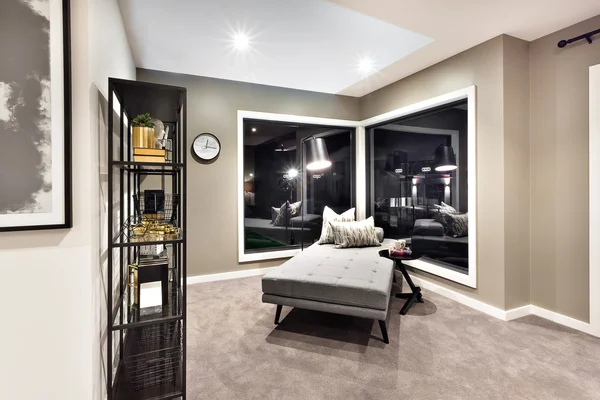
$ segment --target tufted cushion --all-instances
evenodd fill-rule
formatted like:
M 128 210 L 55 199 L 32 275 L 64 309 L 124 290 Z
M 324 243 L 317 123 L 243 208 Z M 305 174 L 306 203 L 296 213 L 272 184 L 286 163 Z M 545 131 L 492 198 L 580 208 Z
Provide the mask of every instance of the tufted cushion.
M 378 249 L 366 248 L 335 249 L 333 245 L 322 245 L 314 244 L 293 258 L 287 261 L 278 268 L 266 274 L 262 279 L 263 292 L 267 294 L 338 304 L 369 308 L 381 310 L 387 310 L 393 277 L 393 263 L 389 260 L 378 256 Z M 393 241 L 387 238 L 382 245 L 391 246 Z

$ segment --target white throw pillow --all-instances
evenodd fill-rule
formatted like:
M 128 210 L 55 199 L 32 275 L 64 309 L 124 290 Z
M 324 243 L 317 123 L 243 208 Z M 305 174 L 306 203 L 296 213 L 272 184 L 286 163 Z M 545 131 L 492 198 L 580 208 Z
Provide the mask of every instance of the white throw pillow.
M 336 247 L 337 248 L 367 247 L 374 246 L 381 246 L 376 233 L 373 216 L 363 221 L 345 222 L 328 221 L 333 231 Z
M 330 208 L 326 206 L 323 212 L 323 221 L 322 230 L 320 238 L 318 242 L 320 244 L 334 244 L 335 240 L 332 229 L 328 221 L 341 222 L 350 222 L 355 221 L 355 208 L 352 208 L 346 211 L 341 214 L 338 214 Z

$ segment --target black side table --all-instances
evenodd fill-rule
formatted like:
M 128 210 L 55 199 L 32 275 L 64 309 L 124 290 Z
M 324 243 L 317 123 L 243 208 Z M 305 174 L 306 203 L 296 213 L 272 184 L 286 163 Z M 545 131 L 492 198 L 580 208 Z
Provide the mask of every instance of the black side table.
M 398 293 L 394 296 L 397 298 L 406 299 L 406 301 L 400 312 L 401 315 L 405 315 L 412 305 L 417 301 L 423 303 L 421 288 L 414 284 L 405 267 L 402 261 L 408 261 L 417 259 L 418 257 L 408 256 L 410 257 L 390 257 L 388 249 L 378 251 L 380 256 L 394 261 L 395 269 L 401 270 L 400 271 L 407 282 L 411 290 L 411 293 Z M 396 282 L 396 278 L 394 273 L 394 282 Z

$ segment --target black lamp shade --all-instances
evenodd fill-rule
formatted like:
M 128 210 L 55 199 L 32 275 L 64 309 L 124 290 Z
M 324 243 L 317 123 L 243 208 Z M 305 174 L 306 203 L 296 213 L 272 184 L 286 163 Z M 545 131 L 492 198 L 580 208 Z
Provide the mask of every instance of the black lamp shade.
M 307 148 L 306 147 L 307 160 L 306 169 L 312 171 L 317 170 L 321 170 L 330 167 L 332 164 L 329 157 L 325 142 L 323 138 L 315 138 L 306 142 Z
M 452 171 L 457 169 L 456 159 L 454 151 L 452 146 L 446 145 L 441 145 L 436 148 L 435 153 L 434 164 L 435 170 L 439 172 Z

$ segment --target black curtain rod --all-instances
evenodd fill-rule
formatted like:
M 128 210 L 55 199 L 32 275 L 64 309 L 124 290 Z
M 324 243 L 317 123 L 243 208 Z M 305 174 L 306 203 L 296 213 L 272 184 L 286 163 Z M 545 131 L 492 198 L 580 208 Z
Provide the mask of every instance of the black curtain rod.
M 593 31 L 592 31 L 582 35 L 566 40 L 562 40 L 558 42 L 558 46 L 559 48 L 563 48 L 567 46 L 567 45 L 580 40 L 586 39 L 590 45 L 592 42 L 592 36 L 597 35 L 595 34 L 600 34 L 600 29 L 597 30 Z

